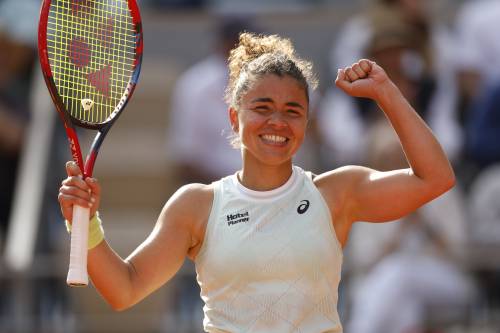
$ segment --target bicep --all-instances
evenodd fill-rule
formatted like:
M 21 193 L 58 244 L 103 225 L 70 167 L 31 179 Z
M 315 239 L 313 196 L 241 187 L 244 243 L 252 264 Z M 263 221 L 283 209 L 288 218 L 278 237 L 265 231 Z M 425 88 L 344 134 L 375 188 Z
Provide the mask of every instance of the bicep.
M 155 227 L 148 237 L 126 260 L 131 265 L 133 272 L 134 298 L 140 300 L 161 286 L 172 278 L 181 267 L 191 245 L 191 232 L 189 226 L 189 220 L 190 216 L 174 205 L 167 203 L 159 217 Z
M 433 191 L 429 190 L 427 184 L 421 179 L 415 175 L 411 169 L 404 169 L 382 172 L 367 168 L 358 167 L 353 173 L 355 173 L 349 197 L 352 221 L 381 222 L 391 221 L 402 217 L 410 213 L 434 198 Z

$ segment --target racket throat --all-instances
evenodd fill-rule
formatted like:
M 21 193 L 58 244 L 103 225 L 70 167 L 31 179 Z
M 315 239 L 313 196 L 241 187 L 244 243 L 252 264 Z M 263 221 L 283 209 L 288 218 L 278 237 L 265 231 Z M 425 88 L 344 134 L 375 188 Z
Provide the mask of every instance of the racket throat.
M 85 163 L 84 172 L 84 178 L 90 177 L 92 176 L 95 163 L 97 156 L 97 151 L 93 150 L 92 150 L 88 156 Z
M 72 156 L 73 161 L 77 164 L 82 172 L 85 173 L 84 170 L 83 158 L 82 157 L 81 150 L 75 129 L 71 127 L 67 126 L 65 126 L 66 131 L 69 144 Z

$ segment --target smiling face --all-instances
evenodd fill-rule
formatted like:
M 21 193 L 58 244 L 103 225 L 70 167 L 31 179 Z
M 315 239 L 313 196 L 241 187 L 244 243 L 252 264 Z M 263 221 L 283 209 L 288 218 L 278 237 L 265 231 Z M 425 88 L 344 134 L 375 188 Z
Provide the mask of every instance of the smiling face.
M 244 164 L 257 163 L 272 166 L 278 166 L 284 164 L 291 164 L 291 160 L 303 141 L 307 125 L 308 103 L 306 92 L 303 86 L 299 84 L 297 80 L 287 75 L 282 77 L 272 74 L 266 74 L 253 82 L 251 88 L 242 96 L 237 111 L 234 107 L 230 109 L 230 119 L 233 128 L 240 138 Z

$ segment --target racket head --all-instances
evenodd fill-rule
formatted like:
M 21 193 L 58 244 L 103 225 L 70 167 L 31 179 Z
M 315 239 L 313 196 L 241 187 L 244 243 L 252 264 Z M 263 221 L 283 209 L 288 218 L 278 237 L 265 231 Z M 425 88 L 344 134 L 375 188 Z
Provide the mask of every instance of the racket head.
M 135 0 L 44 0 L 41 6 L 38 34 L 38 46 L 40 63 L 46 83 L 57 110 L 64 122 L 67 130 L 71 131 L 72 125 L 93 129 L 102 129 L 114 122 L 132 96 L 138 81 L 142 59 L 143 43 L 141 19 L 139 9 Z

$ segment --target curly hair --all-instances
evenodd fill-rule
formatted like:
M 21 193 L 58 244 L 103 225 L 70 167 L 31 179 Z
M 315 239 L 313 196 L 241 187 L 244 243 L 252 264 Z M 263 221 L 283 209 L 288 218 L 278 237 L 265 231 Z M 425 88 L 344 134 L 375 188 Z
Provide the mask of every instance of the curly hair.
M 309 100 L 308 87 L 316 88 L 317 82 L 312 71 L 312 64 L 298 57 L 290 40 L 274 35 L 258 35 L 251 33 L 245 32 L 239 35 L 239 43 L 230 53 L 228 66 L 229 68 L 229 83 L 227 88 L 225 97 L 226 101 L 230 106 L 235 107 L 239 104 L 241 97 L 259 77 L 268 74 L 273 74 L 282 77 L 287 75 L 295 79 L 303 87 L 306 94 L 307 100 Z

